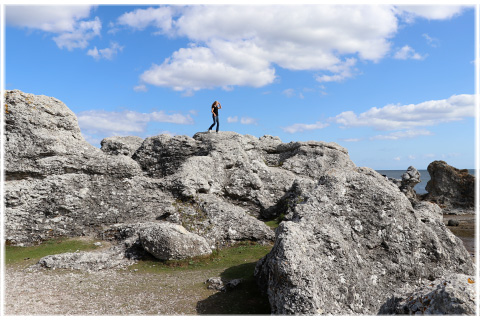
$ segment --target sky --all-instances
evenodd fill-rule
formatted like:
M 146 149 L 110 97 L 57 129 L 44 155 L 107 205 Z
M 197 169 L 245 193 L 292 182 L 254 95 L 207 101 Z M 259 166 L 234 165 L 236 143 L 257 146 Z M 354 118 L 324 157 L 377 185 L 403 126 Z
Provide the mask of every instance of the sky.
M 132 135 L 144 138 L 161 134 L 193 136 L 197 132 L 206 131 L 212 123 L 211 106 L 216 99 L 223 105 L 219 114 L 220 131 L 231 131 L 260 137 L 264 135 L 278 136 L 283 142 L 312 140 L 337 143 L 346 148 L 355 165 L 373 168 L 405 170 L 411 165 L 424 170 L 433 160 L 443 160 L 455 167 L 473 169 L 475 165 L 475 7 L 434 5 L 410 6 L 374 5 L 250 5 L 89 5 L 61 6 L 5 5 L 4 10 L 4 82 L 6 90 L 18 89 L 24 92 L 55 97 L 65 103 L 77 116 L 85 140 L 98 148 L 103 137 Z

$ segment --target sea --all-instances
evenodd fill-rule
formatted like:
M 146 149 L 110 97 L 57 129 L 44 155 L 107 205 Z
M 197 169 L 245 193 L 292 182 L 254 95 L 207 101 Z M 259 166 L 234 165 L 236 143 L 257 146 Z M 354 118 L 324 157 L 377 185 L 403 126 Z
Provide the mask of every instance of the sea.
M 426 194 L 427 192 L 425 188 L 427 184 L 430 179 L 430 176 L 427 170 L 418 170 L 420 174 L 420 178 L 421 182 L 417 184 L 414 188 L 417 194 Z M 402 174 L 406 172 L 406 170 L 376 170 L 377 172 L 390 178 L 401 179 Z M 468 169 L 469 173 L 473 175 L 475 175 L 475 170 L 473 169 Z

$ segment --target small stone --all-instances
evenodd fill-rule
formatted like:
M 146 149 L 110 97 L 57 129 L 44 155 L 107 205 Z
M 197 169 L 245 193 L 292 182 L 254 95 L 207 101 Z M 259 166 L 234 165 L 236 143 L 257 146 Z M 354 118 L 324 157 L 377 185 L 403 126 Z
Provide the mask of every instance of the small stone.
M 458 220 L 450 219 L 449 218 L 447 225 L 448 226 L 459 226 L 459 222 Z

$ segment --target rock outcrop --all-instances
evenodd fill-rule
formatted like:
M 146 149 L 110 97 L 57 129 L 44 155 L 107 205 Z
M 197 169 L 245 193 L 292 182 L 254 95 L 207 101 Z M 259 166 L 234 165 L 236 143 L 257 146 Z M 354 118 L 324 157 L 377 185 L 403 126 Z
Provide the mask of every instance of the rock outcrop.
M 446 213 L 460 211 L 474 212 L 475 200 L 475 177 L 469 173 L 467 169 L 460 170 L 449 165 L 444 161 L 435 161 L 430 163 L 427 169 L 431 178 L 426 187 L 428 193 L 424 196 L 424 200 L 434 202 L 443 208 Z
M 372 169 L 355 167 L 346 150 L 337 144 L 313 141 L 284 143 L 272 135 L 259 138 L 232 132 L 198 133 L 192 137 L 160 135 L 143 140 L 130 137 L 104 138 L 101 150 L 89 145 L 82 137 L 74 114 L 61 102 L 53 98 L 28 94 L 15 90 L 6 92 L 5 171 L 5 237 L 8 244 L 28 245 L 59 236 L 94 235 L 113 242 L 113 248 L 100 252 L 66 254 L 42 258 L 39 267 L 95 270 L 123 266 L 149 253 L 163 260 L 209 254 L 211 250 L 240 241 L 275 242 L 272 251 L 257 264 L 255 275 L 262 290 L 268 295 L 273 314 L 358 314 L 397 313 L 401 310 L 415 310 L 404 298 L 414 292 L 423 297 L 426 282 L 475 273 L 473 263 L 463 245 L 442 223 L 441 210 L 435 203 L 408 200 L 409 191 L 419 178 L 412 168 L 405 177 L 405 193 Z M 263 221 L 280 217 L 286 217 L 274 233 Z M 470 313 L 471 309 L 465 308 L 459 313 Z
M 418 197 L 414 188 L 417 184 L 421 182 L 420 178 L 421 176 L 418 170 L 414 166 L 409 166 L 406 172 L 402 174 L 401 179 L 389 178 L 387 179 L 392 182 L 399 187 L 399 188 L 407 197 L 414 205 L 418 201 Z
M 327 172 L 316 182 L 297 180 L 291 191 L 290 212 L 276 230 L 276 240 L 272 251 L 256 265 L 256 276 L 259 284 L 268 295 L 273 314 L 309 314 L 354 315 L 379 313 L 382 305 L 398 290 L 404 292 L 415 291 L 421 281 L 440 279 L 448 273 L 474 274 L 474 266 L 462 242 L 449 231 L 441 221 L 436 205 L 426 204 L 417 211 L 399 189 L 373 170 L 366 168 L 346 168 Z

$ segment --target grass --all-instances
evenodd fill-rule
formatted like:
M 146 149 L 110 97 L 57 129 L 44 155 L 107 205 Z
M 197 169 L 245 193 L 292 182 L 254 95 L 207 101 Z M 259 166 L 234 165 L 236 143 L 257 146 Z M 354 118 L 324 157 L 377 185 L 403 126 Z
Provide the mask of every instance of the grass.
M 94 244 L 95 241 L 90 239 L 88 240 L 77 238 L 71 239 L 62 238 L 58 239 L 53 239 L 36 246 L 29 247 L 5 246 L 5 264 L 11 266 L 26 266 L 37 263 L 40 258 L 50 255 L 68 252 L 83 251 L 89 251 L 98 248 Z
M 222 269 L 249 263 L 255 262 L 271 251 L 271 246 L 265 246 L 248 242 L 243 242 L 234 246 L 214 251 L 211 255 L 200 257 L 196 257 L 184 260 L 168 261 L 160 261 L 153 258 L 139 261 L 134 265 L 130 266 L 130 271 L 135 269 L 139 272 L 159 273 L 192 270 Z M 228 280 L 241 277 L 246 273 L 238 272 L 228 276 Z
M 285 214 L 283 213 L 277 217 L 272 220 L 266 221 L 265 222 L 266 225 L 273 229 L 276 229 L 279 225 L 284 219 L 285 218 Z

